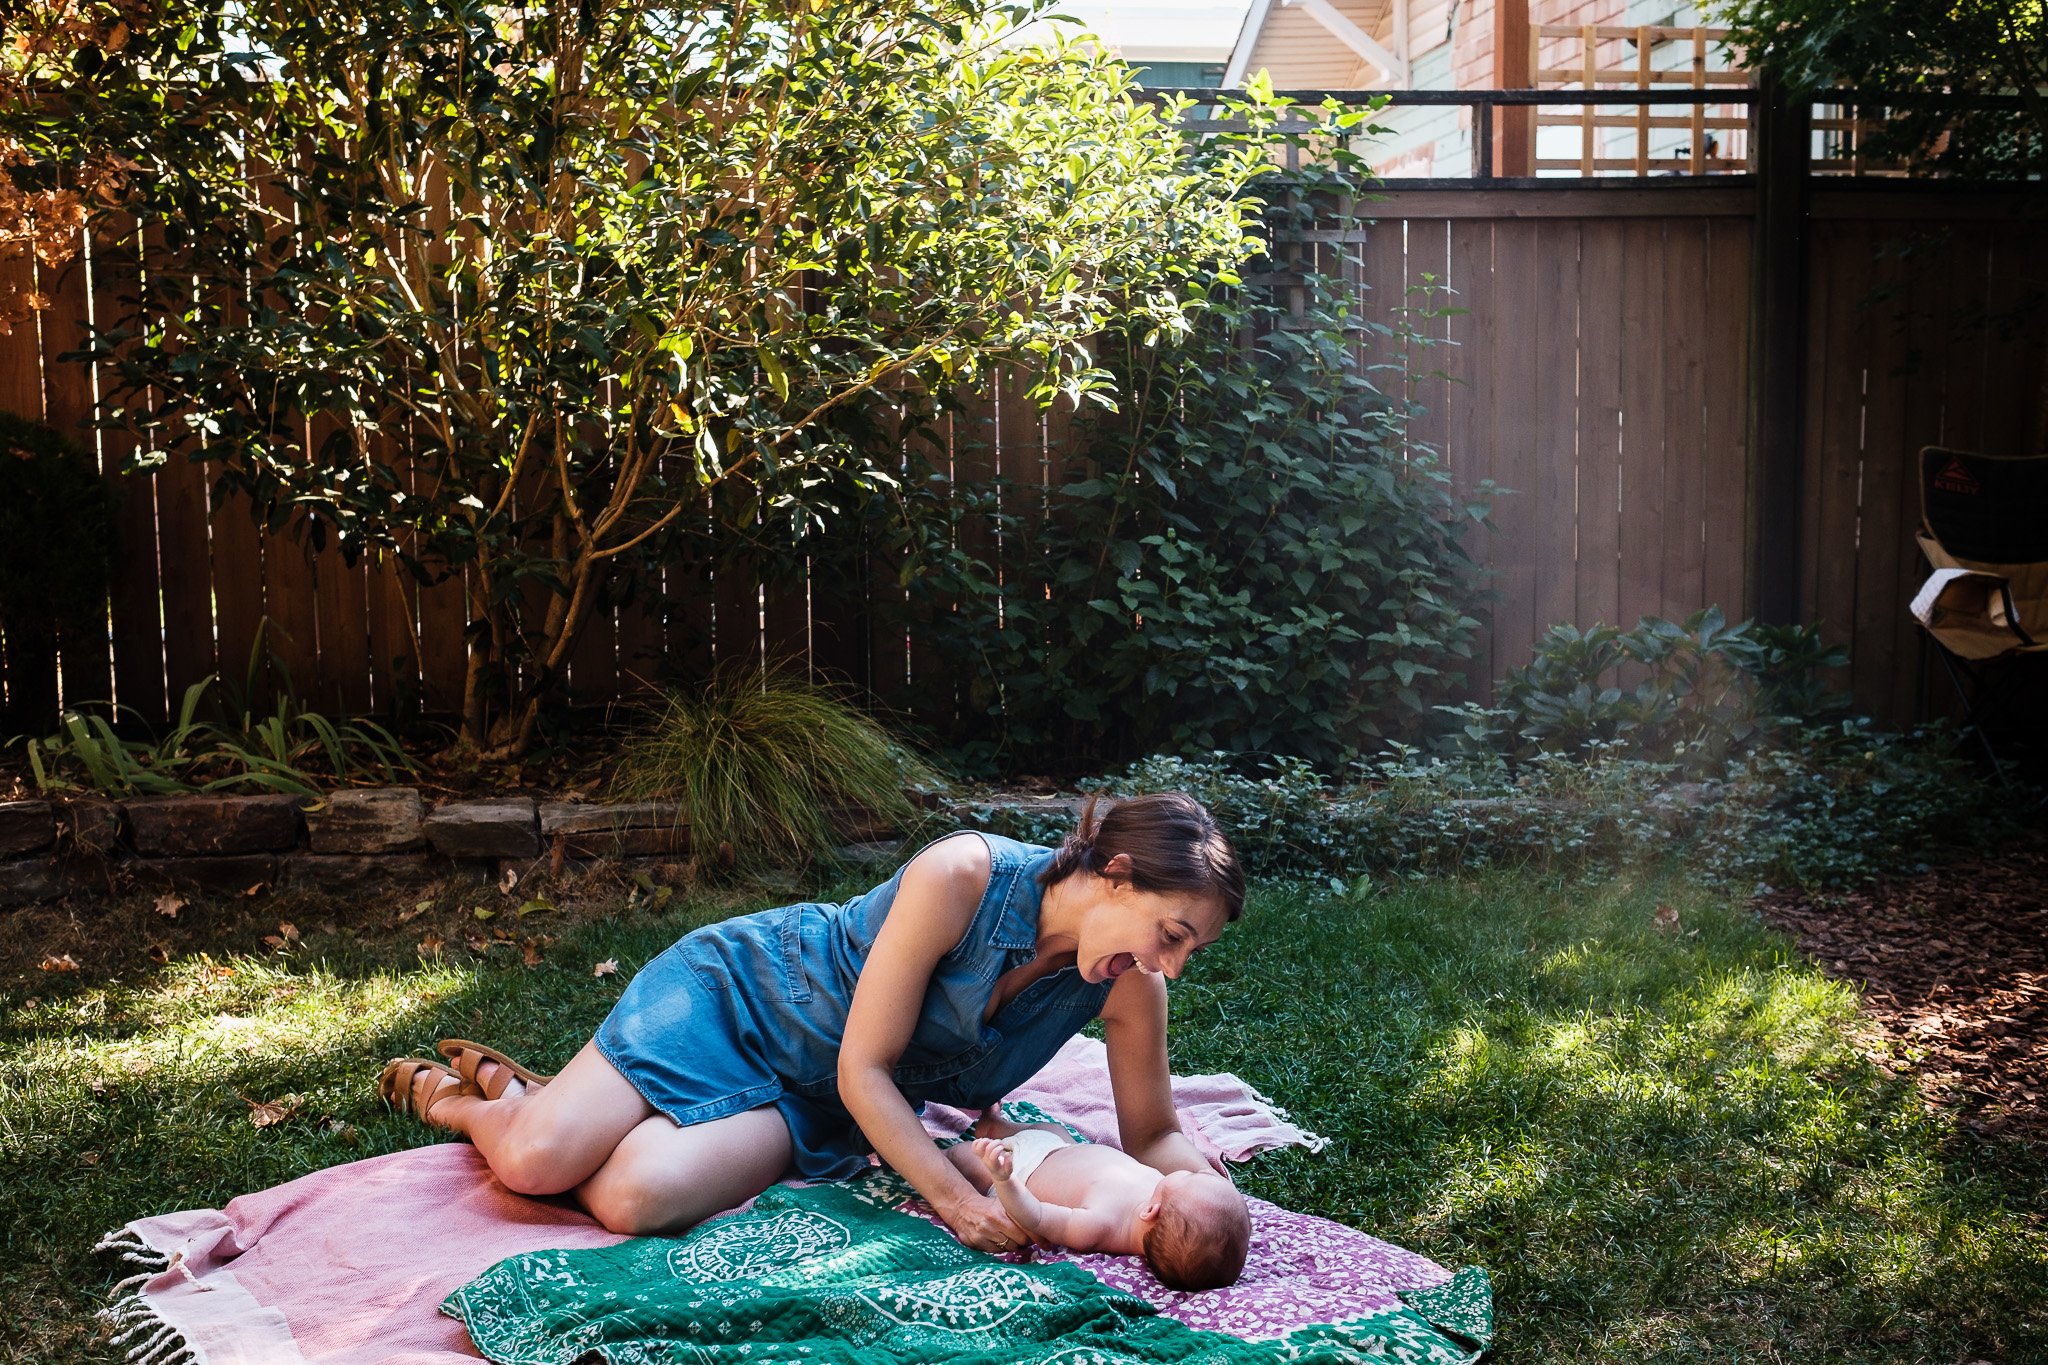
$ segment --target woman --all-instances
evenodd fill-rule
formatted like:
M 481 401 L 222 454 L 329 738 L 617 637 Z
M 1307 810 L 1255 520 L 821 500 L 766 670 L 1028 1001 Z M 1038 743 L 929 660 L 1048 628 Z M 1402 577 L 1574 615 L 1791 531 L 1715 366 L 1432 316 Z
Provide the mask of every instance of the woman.
M 570 1192 L 608 1229 L 633 1235 L 677 1232 L 755 1195 L 787 1174 L 830 1180 L 858 1173 L 871 1149 L 908 1180 L 966 1244 L 988 1252 L 1019 1248 L 1031 1240 L 992 1196 L 979 1194 L 931 1142 L 916 1114 L 923 1101 L 985 1108 L 1029 1078 L 1093 1017 L 1102 1017 L 1121 1141 L 1127 1152 L 1162 1172 L 1210 1169 L 1180 1130 L 1169 1087 L 1165 982 L 1242 913 L 1243 875 L 1232 847 L 1201 804 L 1179 793 L 1120 801 L 1098 820 L 1093 800 L 1058 851 L 982 834 L 960 833 L 928 845 L 885 884 L 841 906 L 800 904 L 714 924 L 689 934 L 639 972 L 595 1036 L 556 1078 L 540 1078 L 478 1044 L 444 1040 L 456 1071 L 414 1058 L 388 1064 L 379 1088 L 394 1105 L 468 1136 L 508 1188 L 534 1196 Z

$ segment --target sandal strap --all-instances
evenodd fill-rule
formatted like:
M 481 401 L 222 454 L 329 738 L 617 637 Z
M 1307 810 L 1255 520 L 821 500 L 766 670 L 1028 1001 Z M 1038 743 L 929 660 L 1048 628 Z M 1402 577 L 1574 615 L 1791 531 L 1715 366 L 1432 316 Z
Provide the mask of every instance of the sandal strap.
M 379 1079 L 379 1094 L 397 1112 L 411 1114 L 422 1122 L 432 1125 L 431 1110 L 442 1100 L 454 1094 L 477 1093 L 477 1087 L 440 1062 L 421 1058 L 397 1058 L 387 1063 Z M 418 1080 L 422 1071 L 433 1071 L 457 1081 L 454 1088 L 435 1087 L 423 1104 L 416 1103 L 415 1098 Z
M 555 1078 L 553 1074 L 537 1072 L 523 1065 L 497 1049 L 465 1039 L 447 1038 L 439 1041 L 436 1051 L 454 1064 L 459 1073 L 472 1079 L 483 1060 L 490 1060 L 501 1069 L 500 1074 L 515 1077 L 530 1088 L 543 1087 Z M 508 1080 L 497 1087 L 500 1094 Z

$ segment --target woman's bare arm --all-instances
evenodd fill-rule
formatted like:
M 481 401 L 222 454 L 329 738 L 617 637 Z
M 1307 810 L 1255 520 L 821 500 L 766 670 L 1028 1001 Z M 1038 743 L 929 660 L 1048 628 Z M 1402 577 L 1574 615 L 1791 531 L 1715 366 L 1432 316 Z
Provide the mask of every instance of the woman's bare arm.
M 987 845 L 976 836 L 964 835 L 940 841 L 917 856 L 905 869 L 893 904 L 861 971 L 849 1011 L 838 1063 L 838 1086 L 843 1104 L 881 1157 L 910 1183 L 966 1244 L 985 1251 L 1023 1246 L 1030 1239 L 993 1197 L 979 1193 L 935 1146 L 893 1079 L 893 1069 L 910 1040 L 937 962 L 963 938 L 989 882 L 991 867 Z
M 1121 1143 L 1127 1153 L 1161 1173 L 1179 1170 L 1227 1174 L 1208 1163 L 1182 1131 L 1173 1102 L 1167 1052 L 1167 989 L 1164 979 L 1152 973 L 1132 969 L 1118 978 L 1102 1011 L 1110 1077 Z

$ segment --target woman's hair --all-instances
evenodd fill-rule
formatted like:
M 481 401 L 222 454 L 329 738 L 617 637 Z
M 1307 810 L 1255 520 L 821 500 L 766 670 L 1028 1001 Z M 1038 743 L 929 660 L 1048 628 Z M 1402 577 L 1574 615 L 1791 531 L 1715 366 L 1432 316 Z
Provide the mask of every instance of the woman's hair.
M 1111 859 L 1122 853 L 1130 862 L 1129 880 L 1136 889 L 1151 892 L 1187 892 L 1214 896 L 1222 903 L 1228 923 L 1241 917 L 1245 890 L 1244 874 L 1236 852 L 1212 816 L 1200 802 L 1180 792 L 1140 796 L 1112 803 L 1106 814 L 1096 815 L 1100 797 L 1091 797 L 1081 813 L 1076 830 L 1065 839 L 1051 865 L 1039 876 L 1041 886 L 1049 886 L 1082 869 L 1099 874 Z

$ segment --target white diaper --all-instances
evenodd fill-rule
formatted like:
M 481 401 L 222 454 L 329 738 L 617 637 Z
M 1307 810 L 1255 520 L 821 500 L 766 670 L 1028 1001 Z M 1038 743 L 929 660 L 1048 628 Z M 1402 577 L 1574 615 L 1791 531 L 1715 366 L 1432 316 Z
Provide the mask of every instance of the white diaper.
M 1073 1144 L 1062 1135 L 1043 1129 L 1034 1128 L 1021 1131 L 1001 1141 L 1012 1153 L 1012 1180 L 1028 1183 L 1030 1176 L 1051 1152 Z

